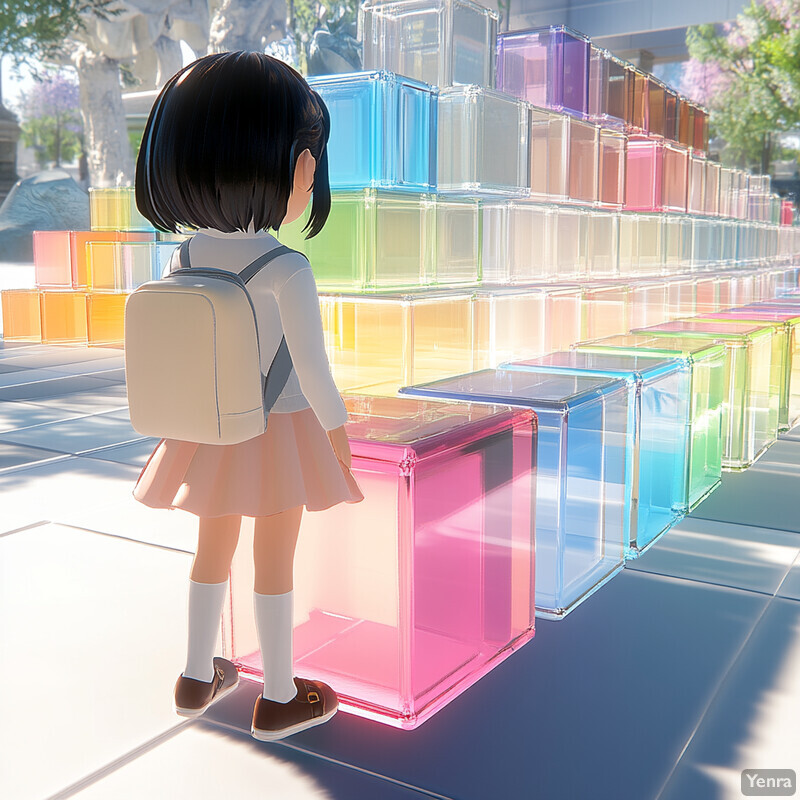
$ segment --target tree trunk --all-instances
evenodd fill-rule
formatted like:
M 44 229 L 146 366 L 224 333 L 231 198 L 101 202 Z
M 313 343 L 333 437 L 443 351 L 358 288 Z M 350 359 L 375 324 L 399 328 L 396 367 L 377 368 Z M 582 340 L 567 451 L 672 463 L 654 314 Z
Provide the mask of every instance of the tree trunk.
M 771 133 L 767 132 L 763 134 L 762 141 L 761 175 L 768 175 L 771 162 L 772 138 Z
M 56 123 L 54 138 L 55 165 L 56 169 L 61 167 L 61 121 L 60 114 L 56 113 L 55 119 Z
M 107 187 L 129 184 L 133 181 L 134 169 L 122 100 L 118 61 L 91 52 L 82 45 L 72 57 L 79 76 L 81 109 L 83 118 L 90 183 L 95 187 Z

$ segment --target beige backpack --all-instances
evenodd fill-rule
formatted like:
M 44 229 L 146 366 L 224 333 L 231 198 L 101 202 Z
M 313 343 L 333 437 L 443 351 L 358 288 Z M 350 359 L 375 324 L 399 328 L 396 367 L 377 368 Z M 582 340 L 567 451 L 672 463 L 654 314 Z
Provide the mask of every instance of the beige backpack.
M 142 435 L 208 444 L 235 444 L 265 433 L 269 411 L 283 390 L 293 366 L 284 337 L 267 375 L 262 375 L 255 309 L 245 285 L 258 271 L 275 258 L 294 251 L 282 245 L 259 257 L 237 274 L 220 269 L 189 267 L 188 240 L 180 248 L 180 267 L 162 279 L 143 284 L 130 295 L 125 306 L 125 366 L 131 425 Z

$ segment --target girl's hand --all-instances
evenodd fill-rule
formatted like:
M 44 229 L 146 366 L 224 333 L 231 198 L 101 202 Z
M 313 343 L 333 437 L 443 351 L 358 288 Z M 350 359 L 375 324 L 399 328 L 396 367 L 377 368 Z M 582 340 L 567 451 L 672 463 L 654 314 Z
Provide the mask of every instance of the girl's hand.
M 338 459 L 349 469 L 351 466 L 351 452 L 348 439 L 345 430 L 344 425 L 327 432 L 330 443 Z

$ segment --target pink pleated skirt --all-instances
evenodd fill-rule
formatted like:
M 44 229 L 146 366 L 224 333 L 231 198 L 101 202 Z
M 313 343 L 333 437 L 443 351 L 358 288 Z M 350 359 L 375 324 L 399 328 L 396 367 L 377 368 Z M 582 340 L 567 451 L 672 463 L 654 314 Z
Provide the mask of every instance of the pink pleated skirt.
M 363 495 L 351 471 L 336 457 L 327 435 L 311 408 L 295 412 L 270 414 L 266 431 L 261 435 L 236 445 L 207 445 L 169 439 L 161 439 L 142 471 L 133 491 L 134 497 L 147 506 L 164 509 L 179 508 L 202 517 L 237 515 L 252 517 L 270 515 L 303 505 L 309 511 L 323 510 L 341 502 L 354 503 L 363 500 Z

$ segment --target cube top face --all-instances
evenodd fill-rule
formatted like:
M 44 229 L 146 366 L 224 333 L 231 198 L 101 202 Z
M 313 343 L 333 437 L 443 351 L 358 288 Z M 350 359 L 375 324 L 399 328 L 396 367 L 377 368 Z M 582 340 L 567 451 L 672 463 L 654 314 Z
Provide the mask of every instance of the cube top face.
M 495 76 L 495 41 L 499 17 L 495 12 L 468 0 L 373 0 L 362 5 L 359 14 L 360 37 L 363 42 L 364 66 L 369 69 L 384 69 L 439 87 L 461 84 L 493 87 Z
M 339 299 L 349 302 L 375 304 L 385 303 L 393 305 L 403 304 L 418 306 L 430 303 L 439 303 L 447 301 L 470 301 L 474 298 L 475 289 L 452 289 L 448 288 L 436 289 L 421 287 L 419 289 L 377 291 L 366 294 L 350 292 L 320 293 L 320 296 L 332 299 Z
M 584 115 L 588 113 L 589 83 L 590 41 L 587 37 L 564 26 L 553 26 L 500 34 L 497 38 L 498 66 L 498 84 L 503 90 L 537 105 Z
M 498 423 L 507 426 L 509 419 L 518 411 L 507 406 L 464 403 L 453 403 L 404 397 L 382 397 L 363 395 L 344 395 L 344 401 L 348 412 L 347 433 L 353 443 L 364 441 L 388 443 L 398 445 L 430 445 L 444 443 L 455 434 L 458 443 L 463 443 L 466 426 L 476 423 L 485 431 L 487 421 L 495 417 Z
M 601 378 L 565 375 L 561 376 L 543 375 L 516 369 L 489 369 L 401 389 L 404 394 L 500 404 L 563 412 L 590 403 L 596 402 L 606 395 L 627 391 L 626 384 L 622 381 Z
M 333 88 L 357 86 L 369 86 L 373 84 L 383 84 L 389 86 L 407 86 L 422 91 L 433 94 L 437 91 L 435 87 L 423 82 L 394 73 L 387 70 L 382 69 L 329 75 L 309 76 L 306 81 L 310 87 L 319 93 Z
M 630 352 L 642 357 L 664 358 L 668 359 L 681 358 L 687 358 L 692 361 L 696 361 L 723 356 L 725 351 L 723 346 L 710 343 L 701 343 L 695 339 L 688 338 L 651 336 L 644 334 L 629 334 L 608 337 L 587 342 L 577 343 L 575 350 L 586 352 L 603 352 L 607 350 L 618 350 Z
M 800 323 L 800 315 L 797 310 L 788 309 L 782 310 L 775 308 L 767 308 L 761 309 L 753 307 L 738 307 L 718 312 L 719 318 L 735 316 L 757 321 L 758 320 L 781 321 L 792 324 L 796 324 Z
M 640 357 L 636 355 L 608 353 L 591 353 L 578 350 L 554 353 L 542 357 L 516 362 L 515 368 L 526 369 L 537 371 L 561 370 L 572 371 L 584 371 L 610 378 L 615 378 L 637 383 L 657 378 L 680 367 L 680 362 L 667 358 Z
M 684 334 L 724 340 L 746 340 L 771 335 L 771 330 L 763 326 L 751 325 L 747 320 L 740 323 L 735 322 L 710 320 L 705 322 L 695 319 L 669 322 L 643 329 L 637 329 L 635 333 L 678 334 Z
M 483 284 L 474 294 L 477 300 L 488 300 L 519 296 L 538 296 L 544 300 L 551 299 L 580 298 L 582 291 L 580 286 L 571 286 L 555 285 L 551 286 L 545 285 L 515 286 Z

